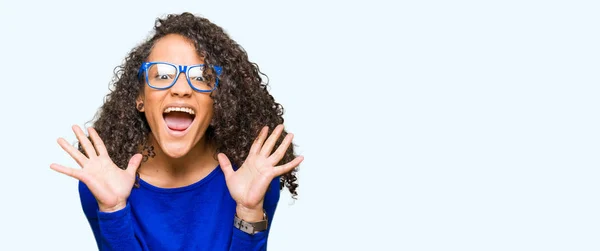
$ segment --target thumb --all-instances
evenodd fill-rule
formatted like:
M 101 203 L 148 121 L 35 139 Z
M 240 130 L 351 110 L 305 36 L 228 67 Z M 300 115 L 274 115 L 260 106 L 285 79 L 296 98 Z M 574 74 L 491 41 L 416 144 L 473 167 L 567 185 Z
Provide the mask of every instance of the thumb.
M 233 174 L 234 172 L 230 161 L 226 155 L 222 153 L 219 153 L 217 157 L 219 162 L 219 166 L 220 166 L 226 178 Z
M 131 158 L 128 164 L 126 171 L 133 175 L 135 175 L 135 174 L 141 163 L 142 158 L 143 158 L 142 154 L 140 154 L 138 153 L 131 157 Z

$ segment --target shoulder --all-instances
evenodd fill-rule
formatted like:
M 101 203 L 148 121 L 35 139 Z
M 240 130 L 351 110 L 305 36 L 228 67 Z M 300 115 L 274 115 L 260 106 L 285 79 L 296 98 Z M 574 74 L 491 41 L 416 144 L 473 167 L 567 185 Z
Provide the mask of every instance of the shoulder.
M 79 181 L 79 184 L 78 184 L 80 200 L 82 205 L 82 208 L 87 218 L 96 218 L 97 216 L 98 206 L 97 202 L 95 198 L 89 189 L 83 182 Z

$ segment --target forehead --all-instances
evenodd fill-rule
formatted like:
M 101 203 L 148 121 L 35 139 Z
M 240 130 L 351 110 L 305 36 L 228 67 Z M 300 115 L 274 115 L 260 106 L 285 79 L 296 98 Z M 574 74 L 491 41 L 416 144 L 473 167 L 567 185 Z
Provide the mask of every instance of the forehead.
M 151 51 L 147 61 L 152 62 L 159 61 L 182 65 L 186 65 L 203 64 L 204 62 L 203 58 L 198 53 L 192 41 L 180 35 L 170 34 L 156 41 Z

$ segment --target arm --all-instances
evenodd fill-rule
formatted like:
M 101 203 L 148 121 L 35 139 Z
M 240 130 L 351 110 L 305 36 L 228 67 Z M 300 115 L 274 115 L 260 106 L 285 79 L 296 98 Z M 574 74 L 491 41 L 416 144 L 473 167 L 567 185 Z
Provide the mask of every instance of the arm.
M 80 185 L 80 195 L 84 209 L 95 236 L 100 250 L 140 250 L 139 245 L 136 246 L 130 209 L 127 204 L 135 179 L 135 174 L 142 160 L 141 154 L 136 154 L 131 158 L 127 167 L 123 170 L 116 166 L 109 156 L 106 147 L 93 127 L 88 129 L 90 140 L 79 126 L 72 126 L 74 131 L 85 154 L 72 146 L 64 138 L 59 138 L 58 143 L 83 169 L 75 169 L 53 163 L 50 167 L 54 170 L 77 179 L 85 185 L 83 189 Z
M 265 196 L 265 204 L 264 209 L 266 213 L 268 221 L 267 230 L 259 232 L 253 235 L 246 233 L 235 227 L 233 227 L 233 232 L 230 251 L 243 250 L 266 250 L 268 237 L 273 220 L 274 215 L 280 195 L 279 186 L 279 177 L 276 177 L 271 184 Z M 244 219 L 243 212 L 237 212 L 238 216 Z M 260 218 L 262 218 L 262 211 L 259 210 Z
M 257 222 L 263 219 L 263 207 L 270 218 L 267 220 L 271 221 L 279 198 L 279 176 L 289 172 L 295 168 L 303 161 L 303 157 L 299 156 L 287 163 L 281 165 L 277 165 L 282 159 L 293 139 L 293 134 L 287 134 L 273 153 L 273 149 L 283 130 L 283 125 L 278 125 L 267 140 L 268 127 L 264 127 L 260 132 L 257 138 L 253 143 L 246 159 L 238 170 L 234 170 L 231 163 L 225 154 L 219 152 L 218 157 L 220 166 L 223 171 L 228 189 L 232 197 L 236 203 L 236 213 L 238 217 L 248 222 Z M 248 234 L 234 227 L 232 243 L 230 250 L 266 250 L 266 245 L 269 228 L 262 233 Z M 271 198 L 273 193 L 277 193 L 277 199 L 274 203 Z
M 124 209 L 109 213 L 99 211 L 97 201 L 84 183 L 79 182 L 79 192 L 83 210 L 89 223 L 95 238 L 98 250 L 142 250 L 140 244 L 134 234 L 133 223 L 131 217 L 131 209 L 129 205 L 126 205 Z
M 107 213 L 98 211 L 99 231 L 100 243 L 99 241 L 100 250 L 128 250 L 134 251 L 142 249 L 134 234 L 133 221 L 132 223 L 131 210 L 128 203 L 125 208 L 115 212 Z

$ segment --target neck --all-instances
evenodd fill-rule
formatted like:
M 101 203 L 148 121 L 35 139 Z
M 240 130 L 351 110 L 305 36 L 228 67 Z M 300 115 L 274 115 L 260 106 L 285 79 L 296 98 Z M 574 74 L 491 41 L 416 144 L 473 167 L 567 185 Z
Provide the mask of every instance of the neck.
M 164 153 L 156 141 L 150 134 L 149 144 L 154 147 L 155 157 L 149 157 L 147 161 L 142 164 L 138 172 L 143 180 L 153 185 L 166 188 L 171 187 L 178 187 L 188 185 L 196 182 L 200 180 L 210 173 L 219 163 L 215 158 L 215 149 L 213 145 L 208 142 L 204 137 L 185 155 L 179 158 L 174 158 L 170 157 Z

